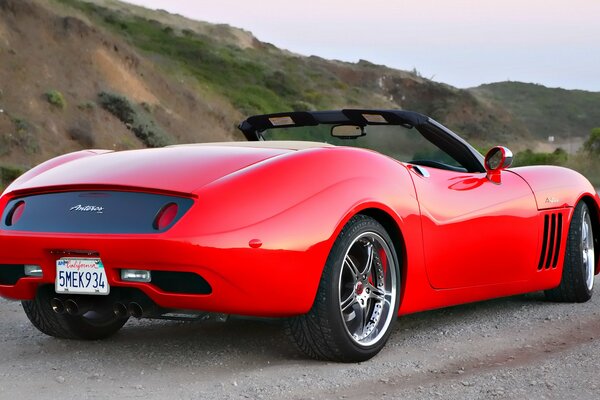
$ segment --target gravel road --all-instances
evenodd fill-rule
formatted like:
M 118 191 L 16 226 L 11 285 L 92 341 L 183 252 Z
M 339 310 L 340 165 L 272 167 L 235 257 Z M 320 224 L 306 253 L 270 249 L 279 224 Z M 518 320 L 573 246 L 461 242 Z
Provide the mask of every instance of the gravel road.
M 416 314 L 400 318 L 386 348 L 373 360 L 357 364 L 340 364 L 312 361 L 298 354 L 283 334 L 279 322 L 233 318 L 225 323 L 213 321 L 186 322 L 131 320 L 116 337 L 105 341 L 87 342 L 60 340 L 44 336 L 29 324 L 19 303 L 0 299 L 0 399 L 131 399 L 135 398 L 154 399 L 176 398 L 185 399 L 362 399 L 367 398 L 388 399 L 505 399 L 571 399 L 600 399 L 600 294 L 585 304 L 558 304 L 544 301 L 542 293 L 529 294 Z

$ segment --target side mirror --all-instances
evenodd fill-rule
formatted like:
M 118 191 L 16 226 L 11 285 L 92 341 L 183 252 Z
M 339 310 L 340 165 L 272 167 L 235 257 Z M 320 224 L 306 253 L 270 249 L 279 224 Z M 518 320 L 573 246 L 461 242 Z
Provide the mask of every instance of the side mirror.
M 342 139 L 353 139 L 359 137 L 367 135 L 363 126 L 355 125 L 336 125 L 331 128 L 331 136 Z
M 501 171 L 511 166 L 513 161 L 513 154 L 508 148 L 501 146 L 496 146 L 491 149 L 486 155 L 484 164 L 487 172 L 488 179 L 494 183 L 499 184 L 501 183 Z

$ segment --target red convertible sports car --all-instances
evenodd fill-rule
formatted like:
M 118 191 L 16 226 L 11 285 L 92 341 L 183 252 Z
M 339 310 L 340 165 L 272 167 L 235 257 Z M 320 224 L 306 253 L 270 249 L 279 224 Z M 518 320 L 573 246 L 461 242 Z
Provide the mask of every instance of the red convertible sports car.
M 239 126 L 248 142 L 201 144 L 129 151 L 88 150 L 65 155 L 40 164 L 17 179 L 0 197 L 0 296 L 20 300 L 32 324 L 44 333 L 60 338 L 101 339 L 117 332 L 130 316 L 150 318 L 194 318 L 208 312 L 263 317 L 285 317 L 286 330 L 303 352 L 314 358 L 341 361 L 363 361 L 377 354 L 386 343 L 398 315 L 503 296 L 543 290 L 551 301 L 585 302 L 592 296 L 595 274 L 599 273 L 600 199 L 584 176 L 564 168 L 545 166 L 510 168 L 513 154 L 505 147 L 493 147 L 485 158 L 453 132 L 424 115 L 406 111 L 344 109 L 336 111 L 283 113 L 250 117 Z

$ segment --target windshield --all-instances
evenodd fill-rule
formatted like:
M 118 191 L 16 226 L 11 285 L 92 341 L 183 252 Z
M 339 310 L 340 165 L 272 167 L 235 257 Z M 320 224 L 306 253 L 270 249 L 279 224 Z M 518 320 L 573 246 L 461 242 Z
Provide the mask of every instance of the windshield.
M 310 126 L 269 129 L 261 133 L 265 140 L 294 140 L 323 142 L 339 146 L 357 147 L 374 150 L 402 162 L 408 162 L 428 160 L 437 162 L 456 167 L 462 167 L 462 165 L 422 136 L 420 132 L 413 128 L 409 128 L 399 125 L 370 125 L 365 127 L 366 135 L 356 138 L 344 139 L 331 136 L 332 125 L 322 124 L 315 126 Z

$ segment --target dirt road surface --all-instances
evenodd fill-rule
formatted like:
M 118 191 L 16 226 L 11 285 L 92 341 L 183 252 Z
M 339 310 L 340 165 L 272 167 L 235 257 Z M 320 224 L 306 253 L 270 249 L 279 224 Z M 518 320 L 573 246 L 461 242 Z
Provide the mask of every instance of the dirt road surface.
M 338 364 L 309 360 L 298 353 L 283 334 L 279 322 L 232 318 L 227 322 L 186 322 L 131 320 L 118 335 L 106 341 L 86 342 L 60 340 L 44 336 L 29 324 L 18 302 L 0 301 L 0 399 L 220 399 L 491 399 L 600 399 L 600 294 L 585 304 L 561 304 L 545 302 L 542 292 L 421 313 L 400 318 L 386 348 L 373 360 L 357 364 Z

